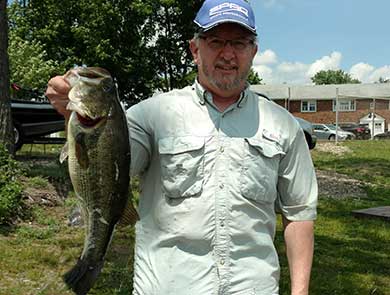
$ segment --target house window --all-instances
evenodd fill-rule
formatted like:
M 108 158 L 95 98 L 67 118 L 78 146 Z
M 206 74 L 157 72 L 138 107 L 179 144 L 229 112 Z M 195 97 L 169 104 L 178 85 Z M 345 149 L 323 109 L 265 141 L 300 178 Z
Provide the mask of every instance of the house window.
M 340 100 L 338 101 L 339 105 L 339 111 L 354 111 L 356 110 L 355 105 L 355 100 Z M 333 100 L 333 111 L 336 111 L 336 100 Z
M 306 101 L 301 101 L 301 112 L 316 112 L 316 101 L 308 100 L 304 100 Z

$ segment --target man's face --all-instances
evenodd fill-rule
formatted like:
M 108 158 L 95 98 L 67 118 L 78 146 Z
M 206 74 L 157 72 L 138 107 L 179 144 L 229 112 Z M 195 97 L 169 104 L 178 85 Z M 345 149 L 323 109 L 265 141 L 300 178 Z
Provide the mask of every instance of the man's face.
M 209 91 L 222 97 L 227 97 L 238 94 L 244 89 L 254 56 L 256 54 L 257 48 L 253 41 L 253 36 L 247 30 L 236 24 L 226 23 L 228 24 L 222 24 L 213 29 L 202 34 L 198 40 L 191 40 L 190 46 L 195 62 L 198 66 L 198 74 L 199 82 Z M 232 42 L 226 42 L 226 40 L 232 40 Z

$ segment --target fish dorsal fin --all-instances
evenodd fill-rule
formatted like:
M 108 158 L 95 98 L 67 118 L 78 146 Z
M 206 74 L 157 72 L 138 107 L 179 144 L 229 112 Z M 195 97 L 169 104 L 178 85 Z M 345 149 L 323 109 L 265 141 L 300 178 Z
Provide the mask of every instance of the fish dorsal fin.
M 133 226 L 139 220 L 139 216 L 138 213 L 131 200 L 129 199 L 126 206 L 118 223 L 119 226 L 124 227 L 129 225 Z
M 60 158 L 59 160 L 61 164 L 68 158 L 68 142 L 66 142 L 62 149 L 60 154 Z

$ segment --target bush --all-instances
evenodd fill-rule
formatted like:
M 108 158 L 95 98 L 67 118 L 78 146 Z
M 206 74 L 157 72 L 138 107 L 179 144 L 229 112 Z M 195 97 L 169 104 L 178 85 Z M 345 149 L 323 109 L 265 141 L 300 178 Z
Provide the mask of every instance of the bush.
M 22 185 L 17 181 L 18 177 L 22 174 L 22 170 L 18 162 L 13 159 L 12 158 L 4 146 L 0 144 L 0 224 L 6 224 L 11 222 L 16 215 L 21 203 L 22 189 Z

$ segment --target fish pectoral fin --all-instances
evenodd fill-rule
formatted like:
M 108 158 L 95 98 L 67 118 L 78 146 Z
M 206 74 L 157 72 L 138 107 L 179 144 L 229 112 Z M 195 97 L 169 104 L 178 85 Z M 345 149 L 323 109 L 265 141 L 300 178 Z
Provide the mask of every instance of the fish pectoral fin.
M 60 158 L 59 160 L 61 164 L 68 158 L 68 142 L 66 142 L 62 149 L 60 154 Z
M 124 227 L 129 225 L 133 226 L 139 220 L 139 216 L 137 211 L 130 199 L 129 200 L 118 223 L 119 226 Z
M 85 143 L 85 137 L 83 133 L 80 133 L 76 136 L 75 141 L 75 155 L 79 164 L 82 169 L 87 169 L 89 165 L 89 159 L 88 154 Z

